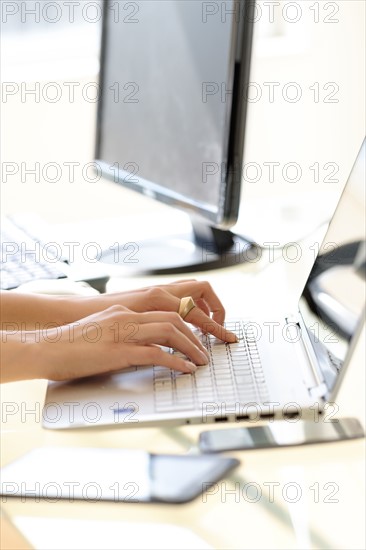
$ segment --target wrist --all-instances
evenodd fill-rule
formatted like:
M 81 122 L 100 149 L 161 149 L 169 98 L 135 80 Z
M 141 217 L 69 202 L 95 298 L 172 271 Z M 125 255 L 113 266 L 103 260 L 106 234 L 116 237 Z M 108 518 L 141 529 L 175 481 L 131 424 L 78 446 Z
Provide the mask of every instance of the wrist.
M 43 354 L 40 349 L 39 334 L 37 331 L 23 331 L 19 334 L 13 334 L 2 332 L 2 341 L 3 343 L 1 365 L 1 383 L 32 379 L 43 378 L 42 373 L 41 365 L 43 361 Z

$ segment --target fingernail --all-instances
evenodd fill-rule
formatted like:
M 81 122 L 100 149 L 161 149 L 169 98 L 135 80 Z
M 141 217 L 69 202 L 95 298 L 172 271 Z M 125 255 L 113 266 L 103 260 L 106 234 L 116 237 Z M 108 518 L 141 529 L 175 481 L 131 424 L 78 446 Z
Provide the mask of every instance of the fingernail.
M 205 353 L 200 352 L 201 359 L 202 361 L 202 365 L 204 365 L 208 363 L 209 355 Z
M 189 361 L 185 361 L 185 364 L 186 366 L 189 370 L 194 372 L 197 371 L 198 366 L 193 363 Z
M 235 342 L 238 342 L 239 340 L 236 334 L 230 331 L 228 331 L 228 334 L 231 339 Z
M 196 346 L 198 350 L 201 354 L 205 355 L 207 359 L 209 357 L 208 352 L 203 346 Z

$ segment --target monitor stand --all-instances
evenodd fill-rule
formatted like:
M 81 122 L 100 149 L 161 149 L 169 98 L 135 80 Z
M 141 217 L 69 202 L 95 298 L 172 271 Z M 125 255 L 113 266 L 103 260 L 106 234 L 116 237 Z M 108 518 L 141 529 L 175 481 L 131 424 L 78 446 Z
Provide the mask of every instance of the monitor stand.
M 255 261 L 258 253 L 256 247 L 251 243 L 228 230 L 221 230 L 210 226 L 203 222 L 191 217 L 192 229 L 191 233 L 164 236 L 153 239 L 145 239 L 134 244 L 136 248 L 134 251 L 132 246 L 129 254 L 125 244 L 120 250 L 105 250 L 100 258 L 101 262 L 115 266 L 125 274 L 154 275 L 164 275 L 213 270 L 235 265 L 250 261 Z

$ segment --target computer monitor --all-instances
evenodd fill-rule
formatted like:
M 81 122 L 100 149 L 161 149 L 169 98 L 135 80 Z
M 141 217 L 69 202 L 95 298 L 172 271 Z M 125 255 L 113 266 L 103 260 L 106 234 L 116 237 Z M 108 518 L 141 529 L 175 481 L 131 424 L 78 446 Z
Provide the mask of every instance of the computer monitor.
M 156 241 L 147 239 L 139 244 L 139 263 L 128 266 L 146 273 L 170 273 L 209 269 L 245 261 L 251 245 L 230 231 L 238 216 L 243 158 L 245 126 L 253 25 L 255 4 L 253 0 L 233 0 L 224 2 L 193 0 L 146 0 L 134 2 L 104 1 L 100 80 L 101 95 L 98 108 L 96 160 L 104 176 L 122 185 L 186 212 L 191 218 L 193 230 L 190 235 L 178 236 L 169 228 L 165 237 Z M 116 251 L 104 251 L 101 261 L 115 263 Z

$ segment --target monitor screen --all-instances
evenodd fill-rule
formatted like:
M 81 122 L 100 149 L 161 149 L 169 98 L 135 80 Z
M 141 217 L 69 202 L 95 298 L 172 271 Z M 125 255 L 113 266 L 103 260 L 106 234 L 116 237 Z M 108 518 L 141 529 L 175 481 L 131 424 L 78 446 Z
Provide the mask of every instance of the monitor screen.
M 246 85 L 248 81 L 252 35 L 254 2 L 245 0 L 220 2 L 169 0 L 147 0 L 135 2 L 103 2 L 104 16 L 101 61 L 101 96 L 99 104 L 96 159 L 105 176 L 121 184 L 195 215 L 219 228 L 227 228 L 234 224 L 238 215 L 246 108 Z

